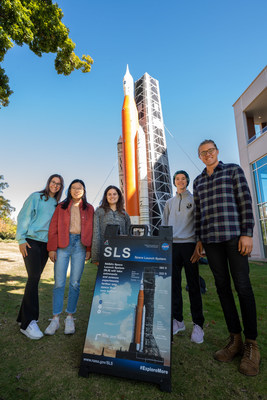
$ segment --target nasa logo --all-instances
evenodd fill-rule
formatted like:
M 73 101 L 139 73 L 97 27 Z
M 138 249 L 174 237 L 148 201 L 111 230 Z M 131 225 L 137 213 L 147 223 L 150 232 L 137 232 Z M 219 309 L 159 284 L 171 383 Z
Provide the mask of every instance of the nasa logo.
M 166 251 L 169 250 L 169 244 L 167 243 L 163 243 L 161 247 L 162 249 L 162 250 Z

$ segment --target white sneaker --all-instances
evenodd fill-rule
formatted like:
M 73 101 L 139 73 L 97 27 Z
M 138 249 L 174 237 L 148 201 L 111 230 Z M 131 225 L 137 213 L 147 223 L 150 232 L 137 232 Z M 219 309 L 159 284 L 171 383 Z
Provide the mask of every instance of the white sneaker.
M 68 315 L 66 319 L 65 320 L 65 328 L 64 333 L 67 334 L 74 334 L 75 332 L 75 327 L 74 320 L 72 316 Z
M 192 333 L 191 337 L 191 341 L 195 343 L 199 344 L 203 343 L 204 339 L 204 332 L 202 328 L 199 325 L 195 324 L 194 324 Z
M 38 324 L 37 324 L 36 320 L 32 320 L 28 326 L 25 330 L 21 329 L 20 328 L 21 333 L 22 333 L 29 338 L 35 340 L 37 340 L 43 337 L 43 334 L 39 328 Z
M 177 319 L 173 319 L 173 335 L 177 334 L 178 332 L 183 331 L 186 329 L 185 326 L 184 321 L 180 321 L 182 322 L 175 320 Z
M 59 321 L 59 317 L 54 317 L 51 321 L 50 323 L 44 332 L 45 335 L 54 335 L 56 331 L 60 326 Z

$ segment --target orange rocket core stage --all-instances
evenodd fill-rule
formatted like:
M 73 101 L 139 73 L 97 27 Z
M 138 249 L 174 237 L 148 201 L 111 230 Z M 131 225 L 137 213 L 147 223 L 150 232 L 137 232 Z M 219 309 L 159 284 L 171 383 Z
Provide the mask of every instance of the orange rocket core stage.
M 135 342 L 136 344 L 140 344 L 141 343 L 141 339 L 142 321 L 143 312 L 144 300 L 144 291 L 142 285 L 140 290 L 139 290 L 137 306 L 136 311 L 136 315 L 135 334 Z
M 139 200 L 137 183 L 136 174 L 136 137 L 137 123 L 134 133 L 132 128 L 136 125 L 133 122 L 137 115 L 132 115 L 135 108 L 131 107 L 131 103 L 129 95 L 125 95 L 124 100 L 122 111 L 122 121 L 123 143 L 123 149 L 125 164 L 125 190 L 124 188 L 126 206 L 126 210 L 130 216 L 139 216 Z

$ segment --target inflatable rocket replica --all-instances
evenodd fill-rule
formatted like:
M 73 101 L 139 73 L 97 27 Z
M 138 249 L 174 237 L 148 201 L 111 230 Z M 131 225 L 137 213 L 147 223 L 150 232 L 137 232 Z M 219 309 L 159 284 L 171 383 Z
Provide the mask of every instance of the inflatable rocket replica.
M 141 126 L 139 125 L 138 116 L 134 95 L 134 83 L 127 64 L 127 69 L 123 81 L 124 95 L 124 99 L 122 111 L 122 138 L 119 139 L 118 146 L 122 148 L 119 152 L 120 163 L 123 165 L 120 172 L 120 181 L 125 200 L 126 209 L 131 218 L 132 224 L 142 224 L 149 225 L 149 207 L 148 196 L 147 173 L 146 146 L 145 135 Z

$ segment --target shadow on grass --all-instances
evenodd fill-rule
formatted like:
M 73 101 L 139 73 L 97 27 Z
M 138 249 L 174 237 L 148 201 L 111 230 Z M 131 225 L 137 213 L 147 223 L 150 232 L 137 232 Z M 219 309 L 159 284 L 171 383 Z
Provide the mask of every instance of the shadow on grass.
M 76 317 L 76 333 L 72 335 L 64 335 L 64 312 L 61 319 L 61 326 L 54 336 L 45 337 L 37 341 L 30 340 L 20 333 L 16 319 L 27 279 L 18 267 L 14 267 L 14 273 L 0 273 L 0 400 L 26 399 L 41 400 L 55 399 L 80 400 L 86 399 L 117 400 L 148 400 L 178 399 L 190 400 L 194 399 L 217 400 L 223 399 L 240 400 L 261 400 L 266 399 L 267 388 L 266 363 L 267 352 L 266 340 L 263 335 L 267 328 L 266 319 L 266 286 L 267 270 L 259 267 L 251 268 L 251 277 L 258 306 L 258 313 L 261 317 L 259 324 L 259 340 L 262 352 L 261 372 L 256 378 L 248 378 L 238 373 L 239 358 L 228 364 L 217 363 L 212 356 L 213 352 L 222 346 L 227 336 L 227 331 L 211 273 L 208 267 L 201 268 L 201 275 L 206 281 L 208 292 L 202 297 L 205 320 L 205 332 L 204 343 L 200 345 L 193 344 L 190 340 L 192 325 L 188 295 L 185 289 L 185 276 L 183 276 L 184 315 L 186 330 L 182 335 L 175 335 L 172 350 L 172 394 L 161 393 L 156 385 L 95 374 L 91 374 L 88 379 L 78 377 L 78 373 L 87 327 L 97 268 L 87 262 L 82 278 L 80 295 Z M 39 286 L 40 313 L 39 324 L 41 330 L 45 330 L 52 312 L 53 266 L 47 264 Z M 67 296 L 68 281 L 66 282 L 65 301 Z
M 20 289 L 24 291 L 25 283 L 26 285 L 27 278 L 19 276 L 14 276 L 7 274 L 0 274 L 0 323 L 3 316 L 8 316 L 8 319 L 12 318 L 16 318 L 15 316 L 18 311 L 22 299 L 22 295 L 16 292 Z
M 64 335 L 64 313 L 62 313 L 61 326 L 53 337 L 46 336 L 40 340 L 31 340 L 20 333 L 16 320 L 22 299 L 27 278 L 23 276 L 0 273 L 0 394 L 0 400 L 21 399 L 39 399 L 73 398 L 61 391 L 57 392 L 55 388 L 60 388 L 64 382 L 66 392 L 72 380 L 78 388 L 82 379 L 78 379 L 78 370 L 83 349 L 89 314 L 96 270 L 91 269 L 90 277 L 87 269 L 82 277 L 81 290 L 76 318 L 76 335 Z M 52 314 L 53 268 L 48 266 L 49 270 L 44 273 L 39 284 L 39 306 L 40 310 L 39 321 L 40 330 L 44 331 Z M 68 293 L 68 286 L 69 280 L 67 278 L 65 294 L 65 304 Z M 82 386 L 87 387 L 90 381 L 85 379 Z

